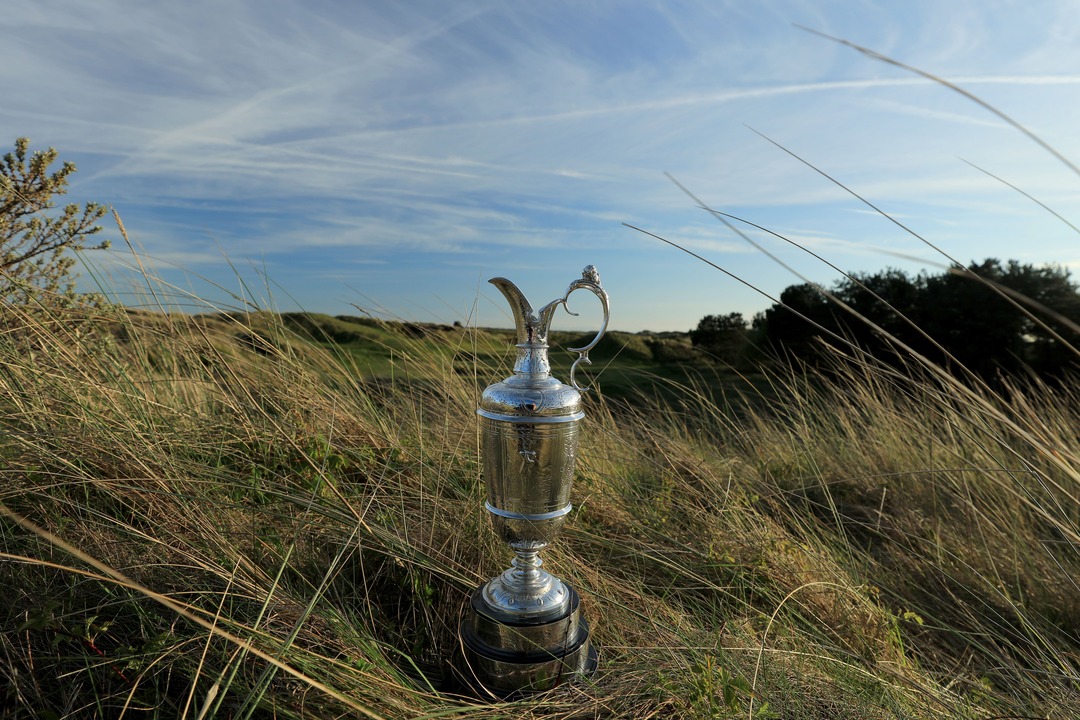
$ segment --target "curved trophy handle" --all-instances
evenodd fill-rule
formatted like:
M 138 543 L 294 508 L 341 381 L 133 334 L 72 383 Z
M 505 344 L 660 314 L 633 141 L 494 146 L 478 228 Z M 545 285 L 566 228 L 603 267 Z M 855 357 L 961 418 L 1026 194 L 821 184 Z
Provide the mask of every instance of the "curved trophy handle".
M 570 369 L 570 385 L 580 392 L 584 393 L 588 391 L 591 386 L 581 386 L 576 383 L 575 373 L 579 364 L 584 363 L 588 366 L 592 364 L 588 356 L 589 351 L 599 343 L 605 333 L 609 320 L 609 299 L 606 291 L 602 288 L 599 274 L 595 266 L 589 265 L 583 269 L 582 278 L 574 281 L 569 287 L 563 298 L 557 302 L 562 305 L 568 314 L 578 317 L 578 313 L 569 310 L 567 303 L 570 294 L 579 289 L 587 289 L 597 296 L 601 303 L 603 311 L 603 321 L 601 327 L 592 341 L 582 347 L 568 348 L 569 351 L 578 353 L 578 357 L 573 363 Z

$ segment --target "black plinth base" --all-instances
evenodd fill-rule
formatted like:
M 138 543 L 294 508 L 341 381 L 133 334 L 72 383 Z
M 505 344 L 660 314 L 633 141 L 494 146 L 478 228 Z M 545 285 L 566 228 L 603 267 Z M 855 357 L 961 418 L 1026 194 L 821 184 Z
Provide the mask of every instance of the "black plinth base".
M 517 693 L 549 690 L 563 683 L 582 679 L 592 675 L 597 666 L 598 654 L 590 641 L 588 624 L 580 615 L 580 596 L 569 585 L 570 599 L 566 612 L 557 617 L 522 620 L 489 607 L 484 600 L 480 588 L 473 594 L 470 608 L 459 629 L 463 652 L 461 673 L 467 685 L 480 694 L 506 698 Z

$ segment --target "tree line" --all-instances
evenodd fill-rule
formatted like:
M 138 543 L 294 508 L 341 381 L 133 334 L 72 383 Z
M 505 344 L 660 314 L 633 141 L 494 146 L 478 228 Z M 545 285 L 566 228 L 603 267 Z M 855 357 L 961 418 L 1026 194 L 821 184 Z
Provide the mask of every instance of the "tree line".
M 896 269 L 846 276 L 827 289 L 806 283 L 789 286 L 780 295 L 779 301 L 747 322 L 740 313 L 704 316 L 690 335 L 696 349 L 722 363 L 743 366 L 779 358 L 821 365 L 839 349 L 850 354 L 854 348 L 890 365 L 908 363 L 916 353 L 958 375 L 969 372 L 987 380 L 1029 372 L 1045 378 L 1062 376 L 1080 361 L 1080 335 L 1075 331 L 1080 323 L 1080 291 L 1066 268 L 1053 265 L 1037 266 L 1013 260 L 987 259 L 964 268 L 957 266 L 939 274 L 920 273 L 912 275 Z

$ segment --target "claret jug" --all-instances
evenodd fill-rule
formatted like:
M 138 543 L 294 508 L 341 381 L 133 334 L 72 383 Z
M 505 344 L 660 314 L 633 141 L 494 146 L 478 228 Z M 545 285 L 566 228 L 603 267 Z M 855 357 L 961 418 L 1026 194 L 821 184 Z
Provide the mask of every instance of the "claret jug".
M 479 404 L 483 469 L 487 492 L 486 507 L 498 536 L 516 553 L 510 568 L 477 589 L 460 630 L 467 681 L 499 696 L 521 691 L 549 689 L 562 682 L 589 675 L 595 668 L 598 654 L 590 641 L 588 624 L 581 616 L 579 595 L 571 586 L 544 570 L 538 553 L 554 539 L 572 509 L 570 497 L 574 476 L 584 389 L 576 383 L 576 370 L 581 363 L 589 363 L 588 353 L 602 338 L 609 320 L 609 300 L 594 266 L 588 266 L 563 295 L 535 312 L 520 290 L 504 277 L 490 280 L 510 303 L 515 321 L 517 354 L 512 376 L 485 388 Z M 578 289 L 587 289 L 599 298 L 604 313 L 601 328 L 589 344 L 569 350 L 577 353 L 567 385 L 552 376 L 548 355 L 548 335 L 554 312 L 562 305 L 568 312 L 567 299 Z

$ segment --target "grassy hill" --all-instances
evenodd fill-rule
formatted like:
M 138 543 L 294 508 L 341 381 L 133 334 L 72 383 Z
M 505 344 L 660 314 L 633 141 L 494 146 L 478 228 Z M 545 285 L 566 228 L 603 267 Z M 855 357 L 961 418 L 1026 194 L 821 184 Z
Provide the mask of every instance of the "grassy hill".
M 481 380 L 492 383 L 512 373 L 515 337 L 511 329 L 471 328 L 423 323 L 387 322 L 366 318 L 308 313 L 284 313 L 275 320 L 294 340 L 321 347 L 336 355 L 348 370 L 366 378 L 386 378 L 394 375 L 395 361 L 406 354 L 419 352 L 452 364 L 456 372 L 469 374 L 481 365 L 492 368 L 492 376 Z M 606 398 L 619 402 L 638 401 L 643 394 L 651 398 L 662 397 L 672 401 L 691 390 L 716 396 L 762 393 L 767 386 L 758 372 L 745 375 L 713 363 L 693 348 L 688 333 L 629 333 L 611 330 L 589 354 L 593 365 L 580 367 L 579 383 L 590 384 L 593 378 Z M 592 340 L 592 335 L 555 331 L 550 334 L 552 374 L 568 383 L 570 366 L 576 357 L 567 348 L 583 346 Z
M 601 669 L 590 682 L 507 704 L 456 695 L 450 668 L 457 649 L 456 629 L 471 590 L 507 565 L 510 553 L 492 534 L 483 507 L 475 410 L 479 390 L 508 373 L 513 360 L 507 331 L 385 324 L 359 318 L 263 313 L 186 316 L 104 309 L 51 315 L 10 310 L 0 342 L 0 578 L 4 586 L 0 705 L 8 717 L 374 717 L 1055 718 L 1080 716 L 1080 517 L 1077 426 L 1080 398 L 1069 388 L 1015 387 L 1002 394 L 840 361 L 828 379 L 781 371 L 734 386 L 732 378 L 675 358 L 686 348 L 680 338 L 615 334 L 593 353 L 598 392 L 589 396 L 572 517 L 544 560 L 579 589 L 601 653 Z M 735 416 L 716 400 L 720 389 L 751 397 Z

